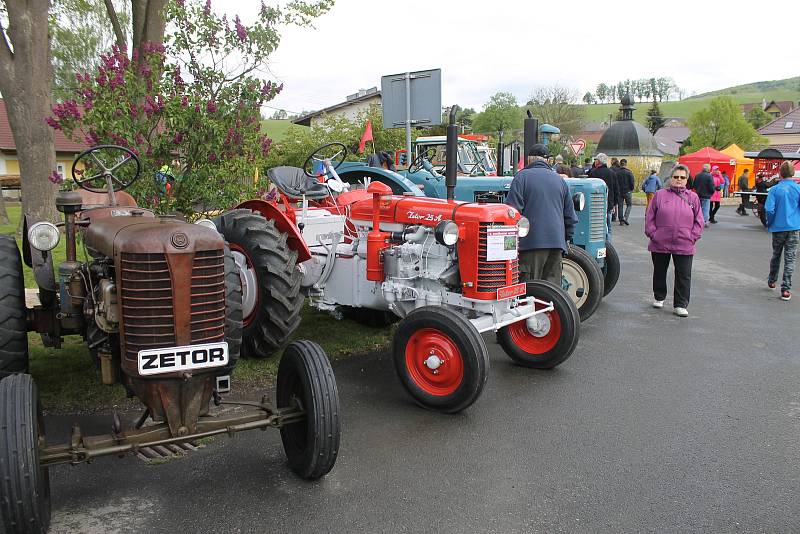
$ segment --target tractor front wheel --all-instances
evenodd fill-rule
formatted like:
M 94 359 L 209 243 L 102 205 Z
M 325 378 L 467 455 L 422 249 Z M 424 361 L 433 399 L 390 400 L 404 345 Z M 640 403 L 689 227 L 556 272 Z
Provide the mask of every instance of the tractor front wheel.
M 45 533 L 50 523 L 50 490 L 48 469 L 40 466 L 39 455 L 39 444 L 44 441 L 44 430 L 36 385 L 31 376 L 26 374 L 15 374 L 0 380 L 0 427 L 3 431 L 0 435 L 0 529 L 9 534 Z
M 224 247 L 224 253 L 225 309 L 225 340 L 228 344 L 229 357 L 228 372 L 232 372 L 240 356 L 243 332 L 242 287 L 238 267 L 228 246 Z
M 621 270 L 621 265 L 618 253 L 612 243 L 608 241 L 606 243 L 606 255 L 604 265 L 602 270 L 604 275 L 604 296 L 608 296 L 615 287 L 619 278 Z
M 498 331 L 498 342 L 511 359 L 519 365 L 532 368 L 551 369 L 564 362 L 573 352 L 579 339 L 580 319 L 577 309 L 572 301 L 561 289 L 547 281 L 534 281 L 527 284 L 527 296 L 535 298 L 546 303 L 552 302 L 554 309 L 504 327 Z M 536 310 L 546 309 L 547 304 L 535 303 Z
M 298 254 L 287 245 L 287 235 L 278 230 L 273 222 L 250 210 L 238 209 L 224 213 L 214 220 L 218 230 L 229 244 L 241 280 L 242 296 L 243 330 L 242 353 L 244 357 L 260 358 L 270 355 L 283 344 L 299 325 L 304 297 L 300 291 L 301 275 L 296 266 Z
M 578 309 L 581 321 L 587 320 L 597 309 L 602 301 L 604 284 L 603 273 L 597 263 L 584 249 L 570 244 L 569 252 L 562 262 L 562 288 L 570 297 Z
M 337 458 L 340 440 L 340 409 L 338 392 L 332 368 L 323 349 L 315 343 L 303 340 L 294 342 L 288 345 L 280 361 L 277 378 L 277 408 L 284 408 L 296 406 L 305 411 L 305 420 L 281 427 L 281 437 L 290 467 L 297 475 L 305 479 L 317 479 L 328 473 L 333 467 Z
M 393 357 L 396 370 L 403 386 L 415 401 L 423 407 L 447 413 L 456 413 L 469 407 L 480 395 L 486 382 L 489 365 L 488 352 L 482 337 L 471 323 L 464 316 L 445 308 L 428 306 L 416 309 L 410 313 L 400 322 L 393 340 Z
M 0 236 L 0 371 L 9 372 L 28 372 L 28 341 L 26 315 L 25 292 L 21 256 L 15 238 L 8 236 Z

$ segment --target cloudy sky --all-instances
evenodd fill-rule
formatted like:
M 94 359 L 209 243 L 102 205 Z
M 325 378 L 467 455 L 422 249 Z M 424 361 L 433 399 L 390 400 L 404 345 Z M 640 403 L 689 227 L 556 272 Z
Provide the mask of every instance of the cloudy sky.
M 480 110 L 490 95 L 498 91 L 508 91 L 524 102 L 534 87 L 556 83 L 576 89 L 581 96 L 599 83 L 667 75 L 691 94 L 757 81 L 800 76 L 800 45 L 794 31 L 781 31 L 769 22 L 780 24 L 782 15 L 797 14 L 795 2 L 770 0 L 756 3 L 694 1 L 642 2 L 564 0 L 551 2 L 512 0 L 502 2 L 463 0 L 337 0 L 332 10 L 317 20 L 314 28 L 284 28 L 280 47 L 270 60 L 269 68 L 274 78 L 286 84 L 283 93 L 269 104 L 293 112 L 322 108 L 343 101 L 345 96 L 361 89 L 380 85 L 380 76 L 407 71 L 442 68 L 442 104 L 455 103 Z M 214 7 L 240 15 L 244 21 L 253 18 L 259 4 L 258 0 L 240 0 L 230 7 L 217 0 Z

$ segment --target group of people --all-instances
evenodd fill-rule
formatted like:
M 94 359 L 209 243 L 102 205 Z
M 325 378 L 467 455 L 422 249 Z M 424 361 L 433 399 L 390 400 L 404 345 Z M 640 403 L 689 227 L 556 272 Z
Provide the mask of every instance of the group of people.
M 653 265 L 653 307 L 663 309 L 667 294 L 667 272 L 670 262 L 674 263 L 673 313 L 679 317 L 689 317 L 688 306 L 690 298 L 692 265 L 697 243 L 706 227 L 715 222 L 725 184 L 723 174 L 717 166 L 706 165 L 692 180 L 688 167 L 678 163 L 664 185 L 654 170 L 644 181 L 642 187 L 648 202 L 645 213 L 645 232 Z M 520 281 L 543 279 L 560 286 L 562 256 L 567 253 L 577 219 L 567 186 L 561 175 L 548 159 L 547 147 L 537 143 L 527 152 L 527 165 L 514 176 L 506 202 L 520 211 L 536 230 L 520 240 Z M 796 171 L 791 163 L 784 162 L 780 169 L 781 182 L 771 188 L 765 205 L 769 230 L 772 235 L 773 252 L 767 282 L 769 288 L 776 288 L 782 255 L 784 263 L 780 297 L 785 301 L 791 298 L 791 283 L 800 231 L 800 186 L 793 178 Z M 615 210 L 620 225 L 627 225 L 635 179 L 623 159 L 608 166 L 608 156 L 599 152 L 587 174 L 591 177 L 602 179 L 608 188 L 607 220 L 608 238 Z

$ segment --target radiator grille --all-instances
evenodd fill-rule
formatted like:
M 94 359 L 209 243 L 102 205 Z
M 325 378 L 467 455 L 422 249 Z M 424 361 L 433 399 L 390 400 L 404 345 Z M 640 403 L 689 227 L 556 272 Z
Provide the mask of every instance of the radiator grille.
M 140 350 L 175 346 L 174 313 L 172 302 L 172 286 L 168 264 L 164 253 L 121 253 L 121 271 L 120 276 L 122 321 L 125 334 L 125 359 L 136 361 Z
M 605 195 L 601 192 L 593 192 L 591 195 L 590 229 L 589 236 L 589 241 L 605 241 L 606 227 L 607 201 Z
M 224 257 L 223 250 L 212 250 L 210 251 L 198 251 L 195 256 L 192 273 L 191 288 L 191 338 L 193 343 L 203 343 L 215 341 L 220 341 L 224 339 L 225 314 L 225 298 Z
M 476 291 L 481 292 L 494 292 L 498 289 L 506 286 L 515 284 L 519 282 L 519 266 L 518 259 L 503 261 L 487 261 L 487 238 L 488 228 L 495 226 L 506 226 L 502 224 L 486 223 L 481 223 L 479 231 L 478 274 L 477 278 Z M 510 280 L 507 274 L 511 273 Z

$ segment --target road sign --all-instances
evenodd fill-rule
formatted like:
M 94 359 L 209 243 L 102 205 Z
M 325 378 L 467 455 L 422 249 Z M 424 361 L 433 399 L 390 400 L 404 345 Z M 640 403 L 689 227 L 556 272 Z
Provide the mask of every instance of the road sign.
M 406 148 L 411 154 L 411 127 L 423 125 L 441 125 L 442 110 L 441 105 L 441 68 L 423 71 L 409 72 L 381 77 L 381 97 L 383 124 L 383 128 L 393 128 L 404 127 L 406 131 Z
M 568 144 L 570 148 L 575 155 L 575 156 L 579 156 L 585 149 L 586 143 L 583 139 L 578 139 Z

